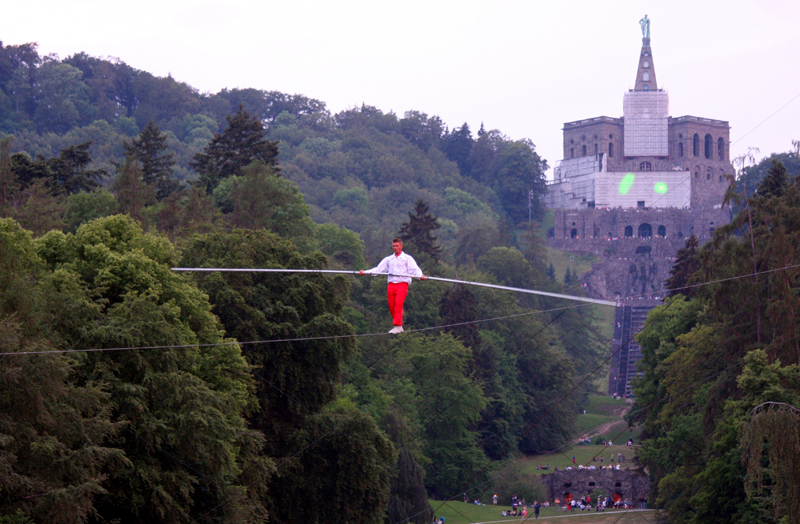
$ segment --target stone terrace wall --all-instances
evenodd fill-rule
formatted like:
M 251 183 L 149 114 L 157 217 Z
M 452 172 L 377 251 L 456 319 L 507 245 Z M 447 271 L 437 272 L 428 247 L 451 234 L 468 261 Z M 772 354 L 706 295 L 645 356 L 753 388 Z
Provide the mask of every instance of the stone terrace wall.
M 566 240 L 581 240 L 626 238 L 626 226 L 632 230 L 630 237 L 639 238 L 640 227 L 649 225 L 653 238 L 658 237 L 659 228 L 663 227 L 664 238 L 682 239 L 693 234 L 702 240 L 710 237 L 714 229 L 731 221 L 730 209 L 717 209 L 689 210 L 673 208 L 657 209 L 628 209 L 612 208 L 608 209 L 556 210 L 554 227 L 550 235 L 553 241 Z
M 602 210 L 589 209 L 585 210 L 555 210 L 555 226 L 549 241 L 551 247 L 569 252 L 594 255 L 601 259 L 590 271 L 580 277 L 590 297 L 614 300 L 629 297 L 663 298 L 665 294 L 664 282 L 668 279 L 678 251 L 685 245 L 686 237 L 694 233 L 702 243 L 710 238 L 714 229 L 730 222 L 730 211 L 726 209 L 694 210 L 669 209 L 657 210 L 626 210 L 618 209 Z M 652 235 L 644 238 L 639 237 L 640 229 L 652 229 Z M 632 236 L 624 236 L 627 227 Z M 658 236 L 660 226 L 664 236 Z
M 549 500 L 553 501 L 557 498 L 563 499 L 569 493 L 575 498 L 585 497 L 586 494 L 596 494 L 602 491 L 607 496 L 612 497 L 615 493 L 620 495 L 622 499 L 636 503 L 647 498 L 650 486 L 648 476 L 636 470 L 624 469 L 619 470 L 609 469 L 579 469 L 577 470 L 557 470 L 550 474 L 543 475 L 543 479 L 548 489 Z

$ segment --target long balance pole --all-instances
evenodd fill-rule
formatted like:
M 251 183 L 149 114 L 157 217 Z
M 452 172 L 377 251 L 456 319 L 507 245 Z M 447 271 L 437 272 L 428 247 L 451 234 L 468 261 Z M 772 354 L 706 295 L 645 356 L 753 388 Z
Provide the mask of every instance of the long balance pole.
M 425 280 L 437 281 L 477 286 L 515 292 L 545 296 L 562 299 L 616 307 L 618 302 L 613 301 L 589 298 L 555 293 L 476 282 L 453 279 L 426 276 Z M 195 272 L 255 272 L 278 273 L 327 273 L 359 275 L 360 271 L 338 270 L 292 269 L 230 268 L 170 268 L 174 271 Z M 365 273 L 365 275 L 376 276 L 389 276 L 389 273 Z M 394 275 L 396 276 L 418 278 L 407 275 Z

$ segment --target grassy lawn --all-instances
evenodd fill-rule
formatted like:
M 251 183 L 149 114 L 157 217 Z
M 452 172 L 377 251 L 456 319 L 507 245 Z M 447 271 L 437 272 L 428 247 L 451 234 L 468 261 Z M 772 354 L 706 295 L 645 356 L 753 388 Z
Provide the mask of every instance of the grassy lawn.
M 611 446 L 596 445 L 574 446 L 563 451 L 544 455 L 534 455 L 526 457 L 520 460 L 523 472 L 527 474 L 542 474 L 551 473 L 555 467 L 562 470 L 573 465 L 573 455 L 577 464 L 601 466 L 602 465 L 617 464 L 617 454 L 624 454 L 626 459 L 621 468 L 625 469 L 636 466 L 632 461 L 635 455 L 635 449 L 624 445 L 625 441 L 620 439 L 621 446 L 615 443 Z M 550 470 L 537 470 L 535 466 L 550 464 Z M 599 462 L 602 456 L 604 462 Z M 598 461 L 592 461 L 596 457 Z
M 607 423 L 618 422 L 622 425 L 617 429 L 615 425 L 616 432 L 608 431 L 602 433 L 608 438 L 613 438 L 622 431 L 625 422 L 621 420 L 621 413 L 629 408 L 629 404 L 623 399 L 614 399 L 606 395 L 590 395 L 588 404 L 583 407 L 587 413 L 578 416 L 576 420 L 576 431 L 575 438 L 579 437 L 602 425 Z
M 586 415 L 578 415 L 576 422 L 576 436 L 580 436 L 587 433 L 591 430 L 608 422 L 610 417 L 606 415 L 588 413 L 588 409 Z
M 430 501 L 431 506 L 435 511 L 435 517 L 445 516 L 445 524 L 474 524 L 487 523 L 522 522 L 522 517 L 501 517 L 501 510 L 511 510 L 509 506 L 476 505 L 459 501 L 452 501 L 444 503 L 437 501 Z M 593 512 L 582 512 L 566 513 L 555 507 L 541 509 L 539 520 L 549 520 L 563 524 L 612 524 L 616 523 L 625 524 L 642 521 L 644 516 L 647 520 L 652 520 L 652 511 L 642 512 L 637 512 L 621 510 L 610 510 L 601 513 Z M 530 508 L 527 522 L 534 521 L 533 512 Z
M 624 399 L 617 399 L 604 395 L 591 395 L 585 408 L 588 413 L 578 415 L 576 422 L 576 438 L 586 434 L 594 434 L 598 428 L 605 424 L 609 426 L 601 433 L 606 439 L 610 439 L 614 445 L 608 446 L 597 444 L 572 446 L 546 454 L 529 456 L 520 460 L 523 471 L 528 474 L 543 474 L 550 473 L 557 467 L 562 470 L 573 465 L 572 456 L 577 464 L 601 466 L 602 465 L 617 464 L 618 454 L 624 454 L 626 459 L 621 468 L 634 467 L 635 447 L 629 447 L 624 444 L 631 437 L 637 445 L 641 428 L 628 429 L 626 422 L 621 419 L 621 412 L 629 406 Z M 537 470 L 535 466 L 550 464 L 550 470 Z M 599 461 L 602 456 L 603 462 Z
M 593 255 L 583 255 L 555 249 L 546 246 L 548 262 L 553 264 L 557 280 L 562 281 L 568 267 L 572 272 L 581 275 L 589 271 L 592 267 L 593 263 L 600 262 L 600 258 Z

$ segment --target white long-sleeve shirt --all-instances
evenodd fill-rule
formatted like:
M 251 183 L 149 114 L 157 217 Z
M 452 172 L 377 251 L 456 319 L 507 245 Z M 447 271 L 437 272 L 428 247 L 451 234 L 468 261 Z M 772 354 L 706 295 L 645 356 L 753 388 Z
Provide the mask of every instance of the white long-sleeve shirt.
M 423 272 L 419 267 L 413 257 L 401 251 L 400 255 L 392 254 L 386 257 L 374 268 L 367 270 L 366 273 L 389 273 L 388 280 L 389 283 L 411 283 L 413 277 L 419 277 L 423 276 Z M 408 276 L 398 276 L 400 275 L 410 275 Z

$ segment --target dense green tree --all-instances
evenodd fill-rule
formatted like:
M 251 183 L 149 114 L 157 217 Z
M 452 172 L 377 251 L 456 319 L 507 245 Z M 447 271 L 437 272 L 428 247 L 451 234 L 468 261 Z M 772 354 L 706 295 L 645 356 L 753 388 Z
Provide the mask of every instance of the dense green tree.
M 120 211 L 127 214 L 142 224 L 146 222 L 145 213 L 145 207 L 155 204 L 156 200 L 155 188 L 147 184 L 143 179 L 143 175 L 138 165 L 132 158 L 127 157 L 112 185 L 112 190 L 115 194 Z
M 180 226 L 187 234 L 196 233 L 205 233 L 213 229 L 213 225 L 221 216 L 219 210 L 215 207 L 211 197 L 201 188 L 189 188 L 187 196 L 181 207 L 180 216 Z
M 18 188 L 17 176 L 12 172 L 10 149 L 11 137 L 7 137 L 0 140 L 0 209 L 10 204 L 10 200 L 12 196 Z
M 108 174 L 102 169 L 90 169 L 92 159 L 89 150 L 91 143 L 87 142 L 62 149 L 58 156 L 48 160 L 48 166 L 52 173 L 52 177 L 49 182 L 55 192 L 70 194 L 97 189 L 101 180 Z
M 400 133 L 413 144 L 426 152 L 432 147 L 437 145 L 441 137 L 444 130 L 444 125 L 440 118 L 435 116 L 429 118 L 427 114 L 416 111 L 408 111 L 404 113 L 404 118 L 399 119 Z
M 272 142 L 265 137 L 267 133 L 261 121 L 251 115 L 240 105 L 239 109 L 231 116 L 227 117 L 228 126 L 222 134 L 217 134 L 203 152 L 196 154 L 190 165 L 200 174 L 200 182 L 210 194 L 221 180 L 236 175 L 241 175 L 242 169 L 254 161 L 260 161 L 265 165 L 273 168 L 277 166 L 278 147 L 276 142 Z
M 24 189 L 38 179 L 48 179 L 52 176 L 52 172 L 48 163 L 44 157 L 40 155 L 34 160 L 27 153 L 15 153 L 11 155 L 10 162 L 11 170 L 13 177 L 19 185 L 19 189 Z
M 328 223 L 316 226 L 316 232 L 317 242 L 321 251 L 329 257 L 331 261 L 341 265 L 342 268 L 349 269 L 366 267 L 366 263 L 363 256 L 364 244 L 357 234 L 343 227 L 340 227 L 334 224 Z
M 309 217 L 309 212 L 302 195 L 295 184 L 279 176 L 273 168 L 259 161 L 255 161 L 242 170 L 242 176 L 228 178 L 225 185 L 220 185 L 214 195 L 219 201 L 223 201 L 223 190 L 227 189 L 230 212 L 227 216 L 233 227 L 247 229 L 265 229 L 273 231 L 284 237 L 295 239 L 296 244 L 307 249 L 313 241 L 314 227 Z
M 479 257 L 476 262 L 477 268 L 495 277 L 498 283 L 508 286 L 526 289 L 532 289 L 536 287 L 535 275 L 532 267 L 519 250 L 513 248 L 495 247 Z
M 440 147 L 450 160 L 456 163 L 462 175 L 467 175 L 471 172 L 470 155 L 474 142 L 468 124 L 464 123 L 460 128 L 455 128 L 443 136 Z
M 424 479 L 425 471 L 414 459 L 407 447 L 401 447 L 398 451 L 397 471 L 391 480 L 391 493 L 386 516 L 386 522 L 392 523 L 403 522 L 410 522 L 414 524 L 428 524 L 431 520 L 432 515 L 424 485 Z
M 115 197 L 109 191 L 101 190 L 102 191 L 83 192 L 70 195 L 66 201 L 66 212 L 64 216 L 65 224 L 68 231 L 75 232 L 80 225 L 95 219 L 113 215 L 118 212 L 119 205 Z
M 477 220 L 471 220 L 458 230 L 458 246 L 455 258 L 457 263 L 464 264 L 473 264 L 481 256 L 493 248 L 504 245 L 501 236 L 497 222 L 492 220 L 487 217 L 482 217 Z
M 786 169 L 784 165 L 780 160 L 773 158 L 771 161 L 771 165 L 766 175 L 760 183 L 757 191 L 757 195 L 763 197 L 769 197 L 771 196 L 778 197 L 782 196 L 788 182 L 788 178 Z
M 36 180 L 28 187 L 19 193 L 14 206 L 10 210 L 10 215 L 24 227 L 31 230 L 37 237 L 51 230 L 60 230 L 65 226 L 64 217 L 66 210 L 64 195 L 54 196 L 46 185 L 45 180 Z
M 349 289 L 343 277 L 329 278 L 320 274 L 266 273 L 201 273 L 195 276 L 200 288 L 208 294 L 217 314 L 229 334 L 243 341 L 253 341 L 337 333 L 346 334 L 352 330 L 339 316 Z M 333 399 L 342 364 L 353 352 L 352 340 L 345 339 L 244 346 L 245 354 L 256 369 L 258 395 L 263 409 L 253 415 L 255 424 L 268 436 L 268 446 L 280 456 L 290 451 L 293 428 L 297 429 L 307 417 L 316 412 Z M 321 269 L 326 261 L 321 254 L 305 256 L 298 254 L 291 242 L 267 231 L 248 231 L 236 230 L 230 233 L 213 233 L 194 239 L 185 249 L 182 265 L 186 267 L 281 267 Z
M 389 492 L 388 467 L 394 460 L 390 444 L 365 415 L 340 407 L 326 407 L 335 399 L 344 363 L 354 354 L 353 340 L 343 336 L 352 333 L 352 327 L 340 317 L 349 290 L 345 278 L 315 274 L 280 273 L 201 273 L 196 276 L 199 286 L 208 294 L 216 312 L 229 333 L 244 341 L 282 339 L 286 341 L 243 346 L 254 371 L 259 408 L 251 413 L 250 421 L 265 434 L 265 452 L 271 456 L 286 457 L 279 470 L 281 478 L 267 497 L 267 504 L 280 520 L 289 521 L 300 511 L 306 521 L 376 522 L 382 519 Z M 321 269 L 326 261 L 322 254 L 300 255 L 290 242 L 267 231 L 237 231 L 230 233 L 214 233 L 195 238 L 186 248 L 182 265 L 192 267 L 281 267 Z M 314 501 L 300 509 L 284 503 L 286 499 Z M 342 336 L 315 340 L 319 337 Z
M 269 125 L 273 123 L 280 114 L 284 112 L 295 117 L 318 114 L 327 112 L 323 102 L 308 98 L 302 95 L 291 95 L 275 91 L 266 91 L 249 88 L 243 89 L 236 88 L 232 89 L 224 89 L 213 96 L 225 101 L 225 112 L 219 115 L 219 119 L 223 121 L 223 117 L 241 106 L 247 111 Z
M 36 285 L 44 275 L 42 262 L 37 255 L 31 235 L 9 219 L 0 219 L 0 327 L 4 335 L 0 338 L 0 352 L 7 354 L 0 361 L 0 473 L 0 514 L 10 515 L 17 511 L 17 519 L 8 522 L 34 522 L 28 516 L 38 522 L 68 523 L 84 521 L 95 512 L 94 499 L 104 493 L 103 483 L 108 472 L 126 464 L 123 453 L 106 445 L 121 429 L 123 424 L 111 422 L 109 394 L 98 385 L 77 383 L 79 363 L 59 353 L 47 351 L 60 349 L 58 342 L 42 324 L 45 320 L 37 309 L 37 304 L 47 292 Z M 45 352 L 30 355 L 14 353 Z
M 777 160 L 784 164 L 787 174 L 789 178 L 795 178 L 800 172 L 800 155 L 795 151 L 780 153 L 774 153 L 754 165 L 747 166 L 742 169 L 737 179 L 735 191 L 748 197 L 752 197 L 760 186 L 762 181 L 767 175 L 769 170 L 772 166 L 772 161 Z M 735 206 L 734 211 L 739 212 L 739 207 Z
M 504 145 L 493 161 L 490 184 L 499 197 L 505 210 L 515 223 L 524 222 L 528 217 L 529 192 L 531 196 L 531 217 L 537 220 L 541 219 L 544 208 L 541 200 L 546 191 L 544 173 L 547 168 L 547 163 L 543 161 L 535 151 L 535 146 L 528 140 L 521 140 Z
M 392 112 L 384 113 L 379 109 L 373 106 L 362 104 L 362 106 L 346 110 L 336 114 L 334 118 L 336 125 L 342 129 L 349 130 L 356 128 L 372 127 L 383 133 L 399 132 L 399 123 L 396 115 Z
M 482 122 L 478 133 L 478 137 L 474 142 L 467 161 L 470 167 L 470 171 L 469 176 L 482 183 L 489 184 L 491 177 L 492 167 L 496 156 L 506 139 L 504 135 L 497 130 L 486 131 Z
M 167 137 L 151 120 L 135 139 L 124 144 L 125 155 L 134 159 L 141 164 L 142 177 L 144 182 L 153 185 L 157 188 L 157 198 L 161 200 L 178 189 L 180 183 L 172 178 L 172 173 L 175 162 L 173 153 L 168 152 Z
M 392 444 L 370 416 L 354 408 L 335 405 L 309 418 L 299 434 L 299 444 L 310 449 L 298 453 L 284 462 L 279 469 L 281 479 L 269 488 L 273 493 L 271 512 L 276 521 L 288 522 L 293 521 L 345 524 L 383 524 L 390 493 L 390 470 L 396 459 Z M 286 504 L 287 500 L 304 501 L 300 504 Z
M 167 121 L 172 118 L 181 117 L 186 114 L 195 114 L 199 112 L 201 105 L 201 99 L 198 90 L 187 84 L 176 80 L 169 74 L 165 77 L 157 77 L 147 72 L 134 70 L 129 77 L 123 77 L 126 84 L 123 93 L 126 98 L 131 97 L 132 109 L 129 116 L 133 116 L 140 128 L 144 128 L 147 122 L 152 121 L 157 123 Z
M 75 146 L 69 146 L 61 150 L 58 156 L 49 158 L 39 155 L 34 159 L 23 153 L 16 153 L 11 156 L 11 170 L 22 189 L 39 179 L 45 180 L 53 194 L 72 194 L 98 188 L 101 180 L 107 175 L 103 169 L 91 169 L 92 158 L 89 151 L 90 143 L 86 142 Z
M 476 214 L 496 218 L 496 216 L 490 207 L 475 196 L 465 191 L 452 187 L 448 187 L 445 191 L 445 202 L 450 206 L 456 209 L 466 216 Z
M 796 384 L 800 352 L 797 341 L 798 326 L 797 273 L 793 268 L 800 232 L 800 188 L 796 179 L 789 180 L 777 161 L 761 181 L 758 191 L 729 225 L 719 228 L 697 256 L 699 266 L 692 279 L 710 283 L 695 289 L 694 298 L 688 301 L 678 296 L 650 314 L 650 327 L 637 337 L 643 352 L 640 368 L 645 372 L 636 385 L 637 402 L 630 416 L 645 418 L 645 433 L 639 456 L 653 478 L 653 494 L 658 506 L 667 509 L 674 522 L 769 522 L 784 516 L 781 497 L 794 501 L 793 494 L 768 474 L 761 493 L 751 489 L 758 475 L 770 469 L 778 451 L 782 463 L 799 460 L 772 431 L 779 421 L 764 419 L 766 426 L 755 425 L 748 438 L 743 438 L 743 428 L 755 407 L 767 401 L 797 403 Z M 743 462 L 743 444 L 750 455 L 751 477 L 748 481 Z M 782 427 L 782 438 L 791 433 L 791 426 Z
M 119 61 L 113 62 L 106 59 L 92 57 L 84 52 L 79 52 L 67 58 L 61 62 L 82 71 L 82 80 L 89 89 L 91 108 L 95 115 L 93 118 L 103 119 L 109 122 L 113 122 L 121 112 L 127 114 L 126 108 L 119 103 L 117 89 L 118 77 L 117 79 Z
M 2 62 L 3 88 L 11 101 L 15 119 L 19 123 L 25 120 L 30 120 L 36 108 L 36 102 L 34 96 L 34 87 L 36 83 L 36 74 L 38 66 L 43 62 L 38 53 L 38 43 L 27 43 L 16 46 L 7 46 L 2 48 Z
M 700 262 L 698 254 L 698 248 L 699 244 L 695 235 L 691 235 L 687 239 L 683 248 L 679 249 L 673 267 L 670 272 L 670 276 L 665 283 L 665 287 L 670 291 L 669 296 L 681 294 L 687 297 L 693 297 L 695 294 L 695 290 L 689 287 L 693 282 L 692 277 L 700 268 Z
M 125 452 L 126 464 L 110 472 L 102 487 L 106 491 L 96 496 L 97 521 L 139 522 L 143 520 L 179 522 L 255 521 L 264 517 L 264 507 L 258 502 L 270 463 L 253 455 L 260 445 L 260 437 L 247 428 L 242 414 L 253 402 L 247 364 L 234 340 L 223 338 L 223 331 L 204 294 L 170 269 L 178 263 L 174 249 L 163 237 L 145 234 L 130 218 L 117 215 L 85 224 L 73 235 L 52 232 L 38 240 L 37 248 L 51 273 L 40 282 L 47 296 L 40 306 L 47 317 L 47 327 L 66 347 L 95 349 L 161 346 L 157 349 L 90 352 L 80 360 L 77 385 L 98 386 L 112 398 L 111 417 L 124 425 L 109 444 Z M 241 472 L 247 471 L 248 484 L 236 483 Z
M 82 80 L 83 75 L 80 70 L 68 64 L 46 58 L 44 62 L 37 70 L 34 94 L 37 102 L 34 117 L 39 132 L 48 131 L 62 133 L 79 124 L 87 124 L 94 120 L 95 114 L 90 101 L 91 92 L 86 84 Z
M 434 263 L 438 263 L 442 251 L 438 244 L 436 235 L 433 233 L 442 226 L 438 223 L 438 217 L 432 214 L 429 209 L 428 204 L 421 199 L 415 202 L 414 213 L 408 212 L 409 220 L 403 222 L 397 236 L 406 244 L 408 244 L 408 249 L 413 251 L 420 261 L 424 261 L 422 254 L 427 255 Z
M 447 291 L 443 296 L 439 304 L 439 312 L 444 325 L 453 326 L 446 328 L 447 332 L 451 333 L 467 347 L 472 349 L 474 353 L 480 351 L 481 339 L 478 327 L 470 322 L 477 320 L 476 298 L 466 285 L 456 283 L 453 288 Z M 474 361 L 479 360 L 474 356 Z M 457 324 L 466 324 L 460 326 Z
M 488 461 L 482 451 L 478 448 L 477 433 L 470 429 L 471 424 L 479 420 L 481 410 L 486 406 L 486 400 L 477 382 L 465 374 L 472 353 L 450 335 L 443 334 L 437 337 L 417 337 L 406 339 L 400 348 L 405 369 L 412 371 L 411 378 L 418 392 L 417 400 L 419 412 L 428 414 L 424 423 L 426 442 L 424 453 L 431 461 L 427 469 L 426 483 L 431 497 L 445 499 L 455 495 L 467 481 L 480 482 L 483 478 L 473 479 L 473 474 L 481 470 Z
M 7 89 L 7 84 L 12 78 L 15 70 L 22 66 L 27 66 L 34 69 L 41 62 L 38 52 L 38 43 L 29 43 L 18 45 L 4 46 L 0 41 L 0 88 Z

